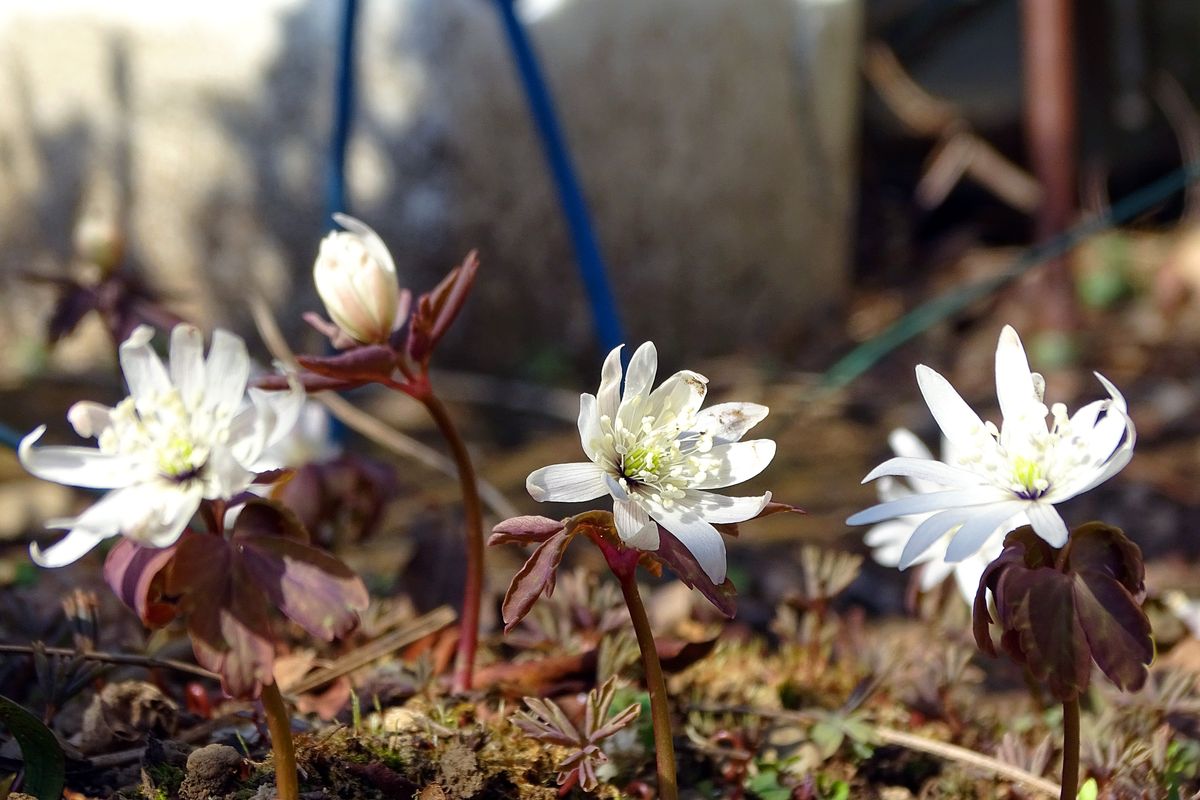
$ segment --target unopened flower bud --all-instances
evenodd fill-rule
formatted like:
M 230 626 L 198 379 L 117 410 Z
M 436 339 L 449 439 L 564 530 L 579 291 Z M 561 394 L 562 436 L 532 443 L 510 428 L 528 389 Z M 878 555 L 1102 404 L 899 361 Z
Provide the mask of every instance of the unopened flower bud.
M 364 344 L 385 343 L 400 321 L 397 317 L 400 306 L 400 289 L 394 263 L 384 243 L 372 229 L 353 217 L 337 214 L 334 219 L 347 230 L 330 233 L 321 242 L 313 273 L 316 288 L 333 322 L 352 338 Z

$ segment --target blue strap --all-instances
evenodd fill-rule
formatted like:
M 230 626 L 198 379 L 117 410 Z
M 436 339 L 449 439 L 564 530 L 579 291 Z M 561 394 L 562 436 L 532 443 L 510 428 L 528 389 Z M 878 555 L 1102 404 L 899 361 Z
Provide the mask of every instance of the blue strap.
M 337 63 L 337 72 L 334 88 L 334 103 L 327 169 L 325 224 L 333 226 L 332 214 L 347 211 L 345 184 L 345 162 L 355 103 L 355 35 L 359 4 L 358 0 L 344 0 Z
M 556 185 L 563 214 L 567 220 L 582 279 L 589 299 L 597 339 L 605 353 L 626 341 L 603 261 L 590 219 L 586 203 L 559 125 L 552 98 L 546 85 L 532 46 L 516 13 L 513 0 L 495 0 L 510 44 L 512 55 Z

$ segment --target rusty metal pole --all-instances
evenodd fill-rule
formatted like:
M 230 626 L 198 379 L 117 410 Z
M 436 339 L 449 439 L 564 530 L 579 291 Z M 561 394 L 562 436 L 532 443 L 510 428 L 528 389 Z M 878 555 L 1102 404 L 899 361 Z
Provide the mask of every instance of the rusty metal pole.
M 1076 164 L 1077 126 L 1075 78 L 1073 0 L 1022 0 L 1023 74 L 1026 135 L 1030 161 L 1043 192 L 1036 219 L 1035 235 L 1039 243 L 1059 233 L 1073 224 L 1077 208 Z M 1076 328 L 1077 320 L 1073 282 L 1066 255 L 1046 263 L 1026 288 L 1040 328 L 1048 332 L 1068 333 Z

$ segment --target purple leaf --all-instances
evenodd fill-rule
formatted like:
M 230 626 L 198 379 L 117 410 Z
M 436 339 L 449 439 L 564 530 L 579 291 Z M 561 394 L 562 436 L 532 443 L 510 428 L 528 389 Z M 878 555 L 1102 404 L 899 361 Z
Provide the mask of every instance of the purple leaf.
M 538 598 L 544 593 L 550 597 L 555 585 L 556 573 L 566 548 L 575 534 L 564 531 L 560 531 L 541 543 L 513 578 L 502 603 L 502 613 L 506 634 L 527 615 Z
M 736 615 L 736 589 L 728 578 L 719 587 L 709 578 L 692 553 L 671 533 L 660 526 L 659 531 L 660 540 L 659 549 L 647 554 L 663 563 L 687 586 L 697 590 L 717 608 L 725 617 L 732 618 Z
M 1077 698 L 1089 685 L 1092 660 L 1121 690 L 1138 690 L 1145 682 L 1155 652 L 1149 622 L 1137 599 L 1144 590 L 1144 569 L 1139 548 L 1118 529 L 1096 522 L 1073 529 L 1065 547 L 1056 552 L 1027 526 L 1008 534 L 1002 555 L 985 570 L 974 605 L 974 635 L 982 651 L 996 655 L 988 626 L 992 621 L 986 602 L 989 589 L 994 597 L 1002 646 L 1015 661 L 1026 664 L 1033 675 L 1047 682 L 1055 696 L 1063 701 Z
M 324 377 L 348 381 L 367 381 L 390 377 L 395 369 L 395 354 L 390 347 L 382 345 L 361 345 L 344 351 L 334 356 L 298 356 L 297 361 L 308 371 Z
M 235 522 L 233 530 L 235 537 L 264 536 L 280 536 L 293 539 L 305 545 L 309 542 L 308 532 L 297 514 L 284 505 L 259 497 L 254 497 L 243 504 Z
M 214 535 L 195 535 L 181 540 L 167 584 L 169 593 L 179 596 L 198 663 L 222 676 L 222 686 L 231 696 L 244 698 L 257 696 L 263 684 L 273 680 L 274 647 L 265 597 L 236 557 L 234 548 L 222 538 Z
M 366 609 L 369 599 L 365 586 L 355 573 L 334 556 L 291 538 L 271 535 L 237 535 L 233 539 L 240 569 L 274 606 L 312 635 L 328 641 L 345 634 L 357 625 L 359 612 Z
M 512 517 L 496 525 L 488 541 L 489 546 L 506 543 L 528 544 L 544 542 L 564 529 L 565 522 L 535 515 Z
M 434 290 L 421 296 L 416 303 L 416 308 L 410 321 L 406 348 L 408 356 L 417 364 L 427 364 L 432 352 L 460 311 L 465 302 L 476 276 L 479 264 L 476 252 L 471 251 L 461 264 L 453 269 Z
M 162 602 L 165 577 L 164 570 L 175 556 L 178 544 L 163 548 L 154 548 L 138 544 L 123 537 L 109 553 L 104 563 L 104 576 L 106 581 L 121 600 L 136 613 L 141 621 L 149 627 L 160 627 L 175 617 L 176 609 L 174 603 Z M 184 538 L 195 534 L 185 533 Z

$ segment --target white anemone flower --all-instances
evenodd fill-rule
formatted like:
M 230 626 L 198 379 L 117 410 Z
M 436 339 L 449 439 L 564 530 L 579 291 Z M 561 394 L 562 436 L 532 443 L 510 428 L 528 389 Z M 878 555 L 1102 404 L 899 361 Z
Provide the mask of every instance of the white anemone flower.
M 348 230 L 331 232 L 321 242 L 313 270 L 314 282 L 319 295 L 334 323 L 349 336 L 364 344 L 385 343 L 402 319 L 398 319 L 404 306 L 394 261 L 385 244 L 375 231 L 358 219 L 342 214 L 335 214 L 333 219 Z
M 870 472 L 863 482 L 886 476 L 915 478 L 937 485 L 938 490 L 893 499 L 853 515 L 847 524 L 871 524 L 908 515 L 935 512 L 917 527 L 903 549 L 899 566 L 905 569 L 936 542 L 957 527 L 944 559 L 954 564 L 978 552 L 997 530 L 1004 534 L 1027 522 L 1052 547 L 1063 547 L 1069 531 L 1054 505 L 1091 489 L 1118 473 L 1130 460 L 1136 437 L 1124 398 L 1110 381 L 1095 373 L 1111 397 L 1089 403 L 1069 417 L 1064 404 L 1056 403 L 1048 409 L 1043 401 L 1044 379 L 1030 370 L 1023 346 L 1013 327 L 1004 326 L 996 353 L 996 387 L 1003 419 L 1000 429 L 990 422 L 985 424 L 941 375 L 921 364 L 916 369 L 918 384 L 927 405 L 953 450 L 949 462 L 901 456 L 888 460 Z
M 1001 554 L 1003 544 L 1003 534 L 998 528 L 975 554 L 955 563 L 946 561 L 946 551 L 954 532 L 950 530 L 911 563 L 920 566 L 919 586 L 922 591 L 929 591 L 952 576 L 962 596 L 969 604 L 973 602 L 983 572 L 987 565 Z M 904 515 L 881 522 L 867 531 L 863 540 L 872 550 L 872 558 L 882 566 L 899 567 L 905 546 L 914 532 L 932 513 Z M 875 484 L 879 498 L 884 503 L 913 495 L 937 491 L 941 488 L 928 481 L 917 478 L 897 479 L 886 475 Z M 931 460 L 933 455 L 920 439 L 905 428 L 893 430 L 888 438 L 895 456 Z M 942 443 L 942 460 L 948 463 L 953 461 L 952 446 L 944 437 Z M 1028 524 L 1024 519 L 1016 519 L 1014 525 Z
M 75 561 L 104 539 L 121 534 L 148 546 L 163 547 L 175 543 L 203 500 L 230 499 L 249 488 L 257 473 L 280 466 L 264 454 L 293 428 L 303 402 L 303 391 L 296 385 L 288 392 L 267 392 L 251 388 L 246 398 L 251 365 L 243 340 L 222 330 L 216 331 L 206 360 L 202 332 L 183 323 L 171 332 L 169 366 L 165 366 L 152 348 L 153 328 L 140 325 L 119 348 L 119 360 L 131 395 L 112 408 L 86 401 L 74 404 L 67 416 L 78 435 L 97 438 L 98 448 L 49 446 L 33 448 L 46 429 L 43 425 L 21 440 L 18 459 L 31 474 L 43 479 L 74 486 L 110 491 L 76 518 L 50 520 L 46 527 L 70 531 L 64 538 L 43 552 L 35 544 L 30 547 L 34 562 L 53 568 Z
M 652 341 L 641 345 L 631 359 L 622 392 L 621 346 L 611 351 L 605 359 L 598 395 L 582 394 L 578 424 L 582 447 L 590 462 L 549 465 L 530 474 L 525 485 L 531 496 L 537 501 L 582 502 L 610 494 L 614 501 L 613 511 L 618 534 L 628 546 L 651 551 L 659 549 L 659 524 L 681 541 L 716 585 L 724 582 L 726 575 L 725 544 L 713 524 L 742 522 L 757 516 L 766 506 L 772 496 L 729 497 L 707 491 L 739 484 L 759 474 L 772 460 L 776 447 L 772 440 L 739 441 L 744 434 L 768 414 L 767 407 L 751 403 L 725 403 L 700 411 L 707 389 L 707 378 L 692 371 L 679 371 L 651 392 L 657 368 L 657 353 Z

